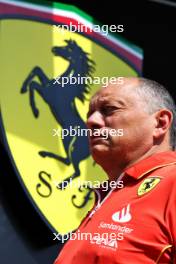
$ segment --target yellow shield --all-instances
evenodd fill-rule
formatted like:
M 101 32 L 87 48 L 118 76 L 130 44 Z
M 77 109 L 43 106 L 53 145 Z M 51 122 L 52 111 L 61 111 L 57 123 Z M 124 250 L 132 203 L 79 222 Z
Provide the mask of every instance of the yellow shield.
M 27 4 L 22 8 L 26 11 L 22 17 L 19 5 L 24 6 L 22 1 L 13 11 L 14 3 L 6 18 L 1 20 L 0 35 L 1 39 L 0 54 L 1 87 L 0 92 L 2 124 L 1 125 L 4 135 L 5 144 L 17 169 L 17 174 L 23 187 L 29 196 L 32 203 L 52 229 L 63 234 L 77 228 L 80 222 L 93 205 L 95 198 L 93 191 L 88 186 L 78 187 L 86 181 L 102 181 L 106 179 L 106 175 L 93 161 L 90 155 L 86 137 L 82 138 L 77 136 L 62 138 L 55 132 L 70 127 L 85 128 L 86 116 L 90 98 L 100 87 L 102 83 L 93 83 L 78 89 L 76 85 L 71 86 L 52 83 L 57 76 L 67 76 L 76 72 L 81 76 L 103 77 L 120 76 L 135 76 L 139 74 L 136 69 L 135 62 L 129 60 L 131 56 L 142 61 L 142 56 L 139 50 L 119 39 L 104 37 L 104 43 L 100 35 L 95 39 L 89 35 L 66 30 L 59 32 L 54 25 L 59 22 L 63 23 L 64 16 L 60 17 L 59 12 L 63 11 L 64 6 L 56 6 L 58 14 L 47 19 L 43 18 L 46 14 L 39 5 Z M 62 189 L 57 187 L 66 179 L 70 179 L 74 174 L 72 188 L 68 186 Z M 73 13 L 77 13 L 78 9 L 70 10 L 67 5 L 67 13 L 64 17 L 72 19 Z M 81 11 L 77 15 L 78 21 L 83 14 L 85 22 L 87 18 Z M 117 47 L 129 56 L 117 54 Z M 43 16 L 35 13 L 37 8 Z M 6 8 L 2 17 L 5 18 L 7 10 Z M 31 17 L 26 16 L 27 12 L 30 13 Z

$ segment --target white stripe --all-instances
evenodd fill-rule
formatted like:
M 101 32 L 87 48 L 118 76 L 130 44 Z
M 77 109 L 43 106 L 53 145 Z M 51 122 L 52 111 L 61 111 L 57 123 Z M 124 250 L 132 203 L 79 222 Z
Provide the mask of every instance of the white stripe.
M 0 3 L 7 3 L 15 6 L 24 7 L 26 8 L 44 12 L 47 13 L 51 13 L 55 15 L 63 16 L 64 17 L 68 17 L 72 18 L 81 23 L 87 27 L 91 29 L 93 28 L 94 24 L 88 21 L 71 11 L 65 11 L 61 9 L 55 8 L 50 8 L 39 5 L 34 5 L 30 3 L 20 2 L 16 2 L 12 0 L 0 0 Z M 128 46 L 120 40 L 117 39 L 111 35 L 105 36 L 102 31 L 96 33 L 102 36 L 106 39 L 112 40 L 110 41 L 116 44 L 117 44 L 124 49 L 133 54 L 140 59 L 144 58 L 143 57 L 143 55 L 135 50 Z
M 174 7 L 176 7 L 176 3 L 170 1 L 164 0 L 149 0 L 149 1 L 158 3 L 163 4 Z

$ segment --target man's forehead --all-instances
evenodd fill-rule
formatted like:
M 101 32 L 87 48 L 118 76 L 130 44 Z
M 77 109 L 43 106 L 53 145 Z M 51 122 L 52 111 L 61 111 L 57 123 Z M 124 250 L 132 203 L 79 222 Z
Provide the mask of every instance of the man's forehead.
M 111 102 L 116 101 L 114 102 L 119 102 L 123 103 L 133 101 L 136 96 L 136 90 L 135 88 L 137 83 L 135 78 L 134 82 L 133 80 L 130 82 L 128 81 L 124 83 L 125 84 L 119 86 L 115 85 L 110 85 L 105 88 L 100 89 L 92 98 L 90 103 L 91 105 L 93 104 L 107 102 Z
M 111 94 L 105 94 L 97 93 L 99 94 L 95 94 L 92 98 L 90 103 L 92 104 L 101 103 L 112 102 L 116 102 L 121 101 L 119 97 L 120 96 L 114 96 Z

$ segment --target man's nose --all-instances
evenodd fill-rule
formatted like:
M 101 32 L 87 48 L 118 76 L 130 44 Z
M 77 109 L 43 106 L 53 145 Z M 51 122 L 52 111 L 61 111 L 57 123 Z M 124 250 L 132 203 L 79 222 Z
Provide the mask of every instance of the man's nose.
M 88 118 L 86 123 L 88 128 L 92 129 L 104 127 L 105 125 L 103 117 L 101 113 L 97 111 L 96 111 L 92 113 Z

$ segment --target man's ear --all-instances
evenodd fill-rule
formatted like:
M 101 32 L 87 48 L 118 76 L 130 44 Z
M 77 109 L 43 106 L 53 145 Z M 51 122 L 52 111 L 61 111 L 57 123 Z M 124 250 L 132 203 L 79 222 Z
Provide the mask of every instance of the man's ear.
M 155 124 L 154 135 L 153 133 L 154 138 L 158 139 L 166 134 L 170 127 L 173 119 L 173 115 L 171 111 L 167 109 L 162 109 L 158 111 L 155 114 L 155 119 L 156 123 L 155 121 L 156 126 Z

